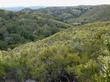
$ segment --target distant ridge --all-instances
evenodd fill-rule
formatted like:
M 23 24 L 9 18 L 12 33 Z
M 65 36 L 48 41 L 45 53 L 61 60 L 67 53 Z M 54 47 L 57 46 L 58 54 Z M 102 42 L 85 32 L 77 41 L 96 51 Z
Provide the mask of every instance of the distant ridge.
M 31 6 L 29 7 L 0 7 L 0 9 L 2 9 L 12 11 L 19 11 L 26 8 L 33 9 L 34 10 L 35 9 L 46 8 L 42 6 Z

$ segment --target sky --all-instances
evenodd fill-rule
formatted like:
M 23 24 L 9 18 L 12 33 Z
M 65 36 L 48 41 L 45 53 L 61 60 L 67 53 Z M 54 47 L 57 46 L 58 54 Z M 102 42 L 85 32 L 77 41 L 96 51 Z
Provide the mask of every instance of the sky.
M 16 7 L 21 6 L 25 7 L 32 6 L 69 6 L 84 5 L 95 5 L 106 4 L 110 4 L 110 0 L 0 0 L 0 7 Z

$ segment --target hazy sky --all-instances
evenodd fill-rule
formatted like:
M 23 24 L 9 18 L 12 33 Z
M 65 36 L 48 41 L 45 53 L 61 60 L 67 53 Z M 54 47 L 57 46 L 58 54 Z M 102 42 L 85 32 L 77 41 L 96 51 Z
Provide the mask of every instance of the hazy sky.
M 106 4 L 110 4 L 110 0 L 0 0 L 0 7 L 6 7 L 21 6 L 68 6 L 83 5 L 91 5 Z

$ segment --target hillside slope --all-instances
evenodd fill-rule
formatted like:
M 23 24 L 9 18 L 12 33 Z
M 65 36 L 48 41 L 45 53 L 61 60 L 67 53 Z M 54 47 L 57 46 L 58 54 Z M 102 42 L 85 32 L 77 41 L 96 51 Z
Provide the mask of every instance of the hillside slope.
M 109 65 L 110 59 L 110 22 L 99 22 L 95 23 L 89 24 L 78 26 L 75 28 L 70 28 L 62 32 L 57 33 L 54 35 L 42 40 L 36 41 L 38 42 L 33 42 L 22 45 L 10 51 L 4 52 L 6 51 L 1 51 L 0 56 L 1 61 L 0 66 L 2 66 L 2 68 L 0 68 L 0 77 L 2 78 L 3 76 L 7 77 L 12 76 L 9 78 L 17 78 L 14 76 L 18 76 L 20 81 L 21 82 L 25 79 L 29 78 L 32 79 L 36 80 L 40 82 L 66 82 L 74 81 L 83 82 L 109 82 L 110 80 L 108 73 L 110 73 L 109 69 L 110 69 Z M 13 71 L 10 70 L 13 69 Z M 103 68 L 105 67 L 106 69 Z
M 51 18 L 41 14 L 33 14 L 35 13 L 30 14 L 18 12 L 12 12 L 8 11 L 0 10 L 0 49 L 3 49 L 12 48 L 20 44 L 32 41 L 36 41 L 37 40 L 42 39 L 49 36 L 66 28 L 71 27 L 71 25 L 64 23 L 60 21 L 55 20 Z
M 35 10 L 31 11 L 31 13 L 35 12 L 40 13 L 44 13 L 54 17 L 58 20 L 71 24 L 82 24 L 89 23 L 97 21 L 105 21 L 110 20 L 110 15 L 109 17 L 110 13 L 110 5 L 100 5 L 96 6 L 81 6 L 67 7 L 55 7 L 45 8 L 37 10 Z
M 42 13 L 46 14 L 50 16 L 53 16 L 54 18 L 54 19 L 68 23 L 70 23 L 70 21 L 68 20 L 73 19 L 74 20 L 82 15 L 89 10 L 92 9 L 93 6 L 72 6 L 74 7 L 70 6 L 72 7 L 49 7 L 41 9 L 35 10 L 32 11 L 32 10 L 29 12 L 34 13 L 32 12 L 37 13 Z
M 110 5 L 102 5 L 98 6 L 83 6 L 65 7 L 52 7 L 42 8 L 37 10 L 33 10 L 28 8 L 22 10 L 18 12 L 14 12 L 8 11 L 0 10 L 0 49 L 5 49 L 5 50 L 9 48 L 13 48 L 21 44 L 26 43 L 32 41 L 36 41 L 42 39 L 60 31 L 66 28 L 73 27 L 73 25 L 80 25 L 93 22 L 100 21 L 109 21 L 110 19 L 110 15 L 109 17 L 110 11 Z
M 95 6 L 91 9 L 89 10 L 74 21 L 78 22 L 85 22 L 85 23 L 99 21 L 105 21 L 110 20 L 110 5 L 101 5 L 99 6 Z

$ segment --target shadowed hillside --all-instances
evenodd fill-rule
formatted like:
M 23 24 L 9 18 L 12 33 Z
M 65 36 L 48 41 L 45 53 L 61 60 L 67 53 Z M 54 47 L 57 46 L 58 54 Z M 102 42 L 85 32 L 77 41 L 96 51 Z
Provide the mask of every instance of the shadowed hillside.
M 37 40 L 42 39 L 49 36 L 66 28 L 71 27 L 69 24 L 64 23 L 60 21 L 55 20 L 44 15 L 44 16 L 41 14 L 32 14 L 34 13 L 30 14 L 17 12 L 12 12 L 1 10 L 0 11 L 0 49 L 3 49 L 12 48 L 20 44 L 32 41 L 36 41 Z

